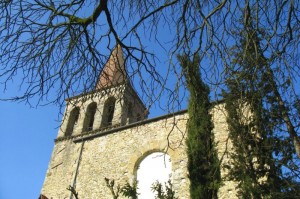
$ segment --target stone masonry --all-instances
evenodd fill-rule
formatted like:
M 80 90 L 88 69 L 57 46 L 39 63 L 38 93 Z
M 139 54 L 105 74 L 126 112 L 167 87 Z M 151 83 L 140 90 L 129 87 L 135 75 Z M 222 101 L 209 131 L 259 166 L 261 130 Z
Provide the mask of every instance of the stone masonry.
M 70 198 L 70 193 L 66 188 L 70 185 L 75 186 L 81 198 L 112 198 L 111 194 L 105 183 L 104 178 L 114 179 L 119 184 L 123 184 L 126 182 L 133 182 L 136 176 L 137 167 L 142 159 L 151 153 L 159 151 L 165 152 L 170 156 L 172 164 L 172 182 L 176 191 L 177 195 L 180 199 L 189 199 L 189 183 L 187 169 L 187 160 L 184 140 L 186 132 L 186 123 L 188 118 L 186 112 L 179 112 L 178 114 L 137 122 L 126 126 L 104 131 L 95 132 L 94 134 L 67 139 L 56 142 L 42 191 L 43 195 L 49 198 Z M 217 106 L 213 109 L 214 129 L 215 137 L 219 154 L 219 158 L 223 163 L 228 163 L 230 159 L 227 152 L 232 149 L 228 138 L 226 121 L 223 113 L 224 108 L 222 104 Z M 236 188 L 236 183 L 224 180 L 224 184 L 219 191 L 219 198 L 235 198 Z M 222 170 L 222 177 L 226 174 L 226 170 Z
M 170 156 L 172 167 L 172 175 L 171 180 L 178 199 L 189 199 L 189 183 L 187 167 L 187 160 L 185 140 L 186 136 L 186 126 L 188 118 L 187 112 L 183 111 L 147 120 L 148 111 L 125 76 L 121 78 L 121 74 L 126 74 L 122 59 L 121 48 L 116 48 L 118 52 L 113 52 L 103 71 L 108 71 L 107 67 L 111 67 L 113 72 L 101 74 L 95 90 L 89 93 L 68 99 L 64 117 L 58 134 L 41 193 L 44 198 L 63 199 L 72 197 L 72 193 L 66 189 L 70 186 L 75 187 L 80 199 L 109 199 L 113 197 L 103 178 L 113 179 L 119 185 L 123 185 L 127 182 L 133 183 L 136 178 L 136 172 L 141 161 L 148 155 L 154 152 L 164 152 Z M 216 103 L 211 111 L 214 125 L 215 140 L 217 144 L 218 155 L 222 165 L 221 174 L 223 178 L 223 184 L 218 193 L 219 198 L 236 198 L 236 191 L 237 183 L 225 179 L 227 171 L 223 169 L 222 164 L 230 165 L 230 157 L 228 152 L 232 151 L 232 145 L 228 137 L 228 129 L 226 121 L 226 112 L 222 103 Z M 118 76 L 118 80 L 108 84 L 106 80 L 113 80 Z M 105 79 L 105 75 L 110 75 Z M 125 198 L 120 195 L 120 199 Z

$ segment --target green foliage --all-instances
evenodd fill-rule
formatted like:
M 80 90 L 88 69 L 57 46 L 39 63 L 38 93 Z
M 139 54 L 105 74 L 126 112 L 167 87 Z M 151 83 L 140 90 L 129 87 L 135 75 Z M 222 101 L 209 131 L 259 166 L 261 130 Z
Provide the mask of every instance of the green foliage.
M 211 106 L 209 99 L 209 87 L 203 83 L 199 69 L 200 60 L 198 55 L 194 55 L 192 62 L 188 55 L 178 56 L 178 59 L 183 69 L 186 80 L 187 87 L 190 93 L 190 96 L 188 108 L 189 119 L 188 124 L 188 133 L 186 141 L 187 145 L 188 163 L 189 178 L 191 183 L 190 190 L 191 198 L 196 199 L 204 199 L 217 198 L 217 193 L 220 183 L 220 174 L 219 161 L 217 157 L 217 153 L 215 148 L 214 137 L 213 132 L 212 134 L 213 126 L 209 110 Z
M 132 199 L 137 199 L 138 197 L 137 188 L 138 190 L 137 186 L 137 182 L 135 181 L 132 186 L 127 182 L 121 189 L 121 191 L 122 195 Z
M 118 185 L 115 188 L 115 181 L 107 178 L 105 178 L 106 184 L 108 188 L 109 188 L 114 199 L 116 199 L 119 197 L 120 193 L 124 196 L 131 199 L 137 199 L 139 194 L 137 192 L 137 181 L 134 182 L 133 185 L 131 185 L 127 182 L 126 184 L 122 186 Z M 157 193 L 155 197 L 157 199 L 178 199 L 176 198 L 175 197 L 175 192 L 172 188 L 171 180 L 170 182 L 169 180 L 167 184 L 166 182 L 164 188 L 163 185 L 157 181 L 157 182 L 154 183 L 152 187 L 151 187 L 154 193 L 156 192 Z M 74 189 L 75 193 L 77 192 Z
M 116 181 L 105 178 L 105 181 L 108 188 L 109 188 L 114 199 L 117 199 L 120 195 L 120 193 L 124 196 L 131 199 L 137 199 L 139 194 L 137 192 L 137 181 L 134 182 L 133 185 L 131 185 L 127 182 L 126 184 L 122 186 L 118 185 L 115 188 L 115 182 Z M 151 187 L 154 193 L 156 192 L 156 194 L 155 198 L 158 199 L 178 199 L 176 198 L 175 197 L 175 192 L 172 187 L 171 181 L 167 181 L 169 182 L 164 184 L 166 185 L 163 188 L 163 185 L 157 181 L 158 182 L 153 183 L 153 186 Z M 74 188 L 74 193 L 76 193 L 75 189 Z
M 228 176 L 230 180 L 236 180 L 239 184 L 239 196 L 242 198 L 281 198 L 286 197 L 293 198 L 298 197 L 291 193 L 295 193 L 294 183 L 292 178 L 287 178 L 282 173 L 283 169 L 282 165 L 285 164 L 280 157 L 291 158 L 291 142 L 287 141 L 288 139 L 276 133 L 276 128 L 282 124 L 282 119 L 279 107 L 281 107 L 275 92 L 278 89 L 273 81 L 272 73 L 270 73 L 270 60 L 264 56 L 263 51 L 260 47 L 260 39 L 257 30 L 252 29 L 251 18 L 247 18 L 247 22 L 244 26 L 240 33 L 240 42 L 232 48 L 233 56 L 231 66 L 228 67 L 226 84 L 229 89 L 223 95 L 225 100 L 227 113 L 227 120 L 229 127 L 229 135 L 232 141 L 235 152 L 231 154 L 232 160 Z M 279 153 L 279 151 L 286 151 L 284 155 Z M 247 110 L 250 114 L 246 116 Z
M 137 187 L 137 182 L 135 181 L 132 186 L 127 182 L 125 185 L 121 186 L 119 185 L 115 186 L 115 181 L 107 178 L 105 178 L 106 186 L 109 188 L 114 199 L 117 199 L 120 195 L 121 194 L 126 197 L 129 198 L 133 199 L 137 199 L 138 198 Z
M 273 148 L 272 143 L 271 132 L 264 128 L 268 125 L 267 118 L 261 116 L 263 115 L 258 115 L 259 111 L 259 103 L 255 104 L 249 104 L 248 100 L 236 100 L 236 98 L 231 98 L 227 95 L 226 102 L 226 108 L 228 112 L 229 135 L 233 143 L 235 152 L 231 154 L 232 160 L 229 172 L 229 179 L 239 181 L 239 193 L 241 198 L 262 198 L 271 197 L 273 193 L 276 193 L 280 191 L 280 180 L 278 175 L 281 172 L 275 167 L 272 155 Z M 245 121 L 245 118 L 241 115 L 246 111 L 241 108 L 241 106 L 245 106 L 250 107 L 253 114 L 251 121 Z
M 158 181 L 154 183 L 152 187 L 151 187 L 153 192 L 155 193 L 156 191 L 156 195 L 155 198 L 158 199 L 178 199 L 176 198 L 175 197 L 175 191 L 173 190 L 171 181 L 169 179 L 168 183 L 165 183 L 165 187 L 160 183 Z

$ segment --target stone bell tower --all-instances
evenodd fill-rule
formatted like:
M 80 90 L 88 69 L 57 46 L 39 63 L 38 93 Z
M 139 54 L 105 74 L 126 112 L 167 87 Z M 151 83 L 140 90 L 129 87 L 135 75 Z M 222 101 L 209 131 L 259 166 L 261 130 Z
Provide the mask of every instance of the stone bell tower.
M 99 76 L 95 89 L 92 92 L 73 97 L 66 100 L 67 104 L 63 121 L 58 135 L 58 139 L 66 137 L 79 136 L 94 130 L 105 129 L 121 126 L 141 120 L 146 119 L 147 115 L 145 113 L 146 108 L 133 88 L 127 76 L 124 63 L 123 52 L 121 46 L 117 45 L 113 50 L 108 60 Z
M 143 103 L 136 93 L 129 80 L 126 72 L 122 49 L 118 44 L 113 50 L 108 60 L 99 76 L 96 86 L 92 92 L 86 93 L 70 98 L 66 100 L 66 106 L 63 120 L 56 139 L 54 148 L 41 193 L 41 197 L 48 198 L 67 198 L 72 197 L 66 189 L 69 185 L 75 186 L 78 174 L 78 170 L 82 152 L 84 148 L 82 144 L 76 144 L 73 140 L 97 133 L 107 132 L 138 121 L 146 119 L 147 115 L 144 114 L 146 109 Z
M 135 179 L 146 179 L 147 175 L 139 175 L 139 169 L 146 158 L 156 152 L 167 154 L 170 162 L 170 178 L 177 198 L 184 199 L 190 199 L 189 189 L 190 185 L 187 168 L 188 162 L 186 151 L 186 146 L 184 141 L 187 130 L 188 115 L 186 110 L 181 111 L 149 119 L 145 116 L 146 108 L 131 85 L 126 72 L 122 49 L 119 45 L 112 52 L 100 75 L 93 91 L 67 99 L 65 113 L 54 147 L 42 189 L 40 198 L 75 199 L 67 188 L 71 186 L 78 192 L 79 198 L 100 199 L 112 198 L 111 190 L 107 186 L 104 179 L 113 179 L 119 185 L 123 185 L 127 182 L 134 183 Z M 221 162 L 221 174 L 224 179 L 228 170 L 223 165 L 231 165 L 231 158 L 230 154 L 233 149 L 228 133 L 228 127 L 225 107 L 223 103 L 216 103 L 211 112 L 214 124 L 214 132 L 217 145 L 218 155 Z M 238 189 L 237 182 L 225 180 L 218 193 L 218 198 L 238 198 L 236 194 Z M 120 195 L 120 199 L 126 198 Z M 152 173 L 148 170 L 148 175 Z

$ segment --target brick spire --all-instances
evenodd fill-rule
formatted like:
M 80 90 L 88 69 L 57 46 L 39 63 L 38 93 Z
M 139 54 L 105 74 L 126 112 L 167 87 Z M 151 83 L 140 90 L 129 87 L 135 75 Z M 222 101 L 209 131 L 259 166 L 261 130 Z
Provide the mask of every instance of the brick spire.
M 101 89 L 119 84 L 125 82 L 127 78 L 126 76 L 126 72 L 124 64 L 123 52 L 121 46 L 118 44 L 113 50 L 108 60 L 99 76 L 95 89 Z

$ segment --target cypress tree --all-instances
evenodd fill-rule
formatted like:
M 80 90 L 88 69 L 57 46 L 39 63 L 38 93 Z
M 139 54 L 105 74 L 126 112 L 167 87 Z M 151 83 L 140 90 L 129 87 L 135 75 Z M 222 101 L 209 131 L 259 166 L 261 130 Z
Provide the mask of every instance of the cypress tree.
M 211 116 L 209 112 L 211 105 L 209 98 L 209 87 L 202 81 L 199 68 L 200 60 L 198 55 L 194 55 L 191 61 L 188 55 L 177 56 L 183 70 L 186 81 L 187 87 L 190 93 L 188 108 L 189 120 L 187 126 L 188 132 L 186 142 L 187 146 L 188 164 L 188 168 L 190 183 L 190 194 L 192 199 L 206 199 L 217 198 L 217 193 L 220 182 L 220 176 L 219 161 L 218 159 L 214 141 L 214 136 L 212 132 L 213 128 L 213 124 L 211 120 Z

